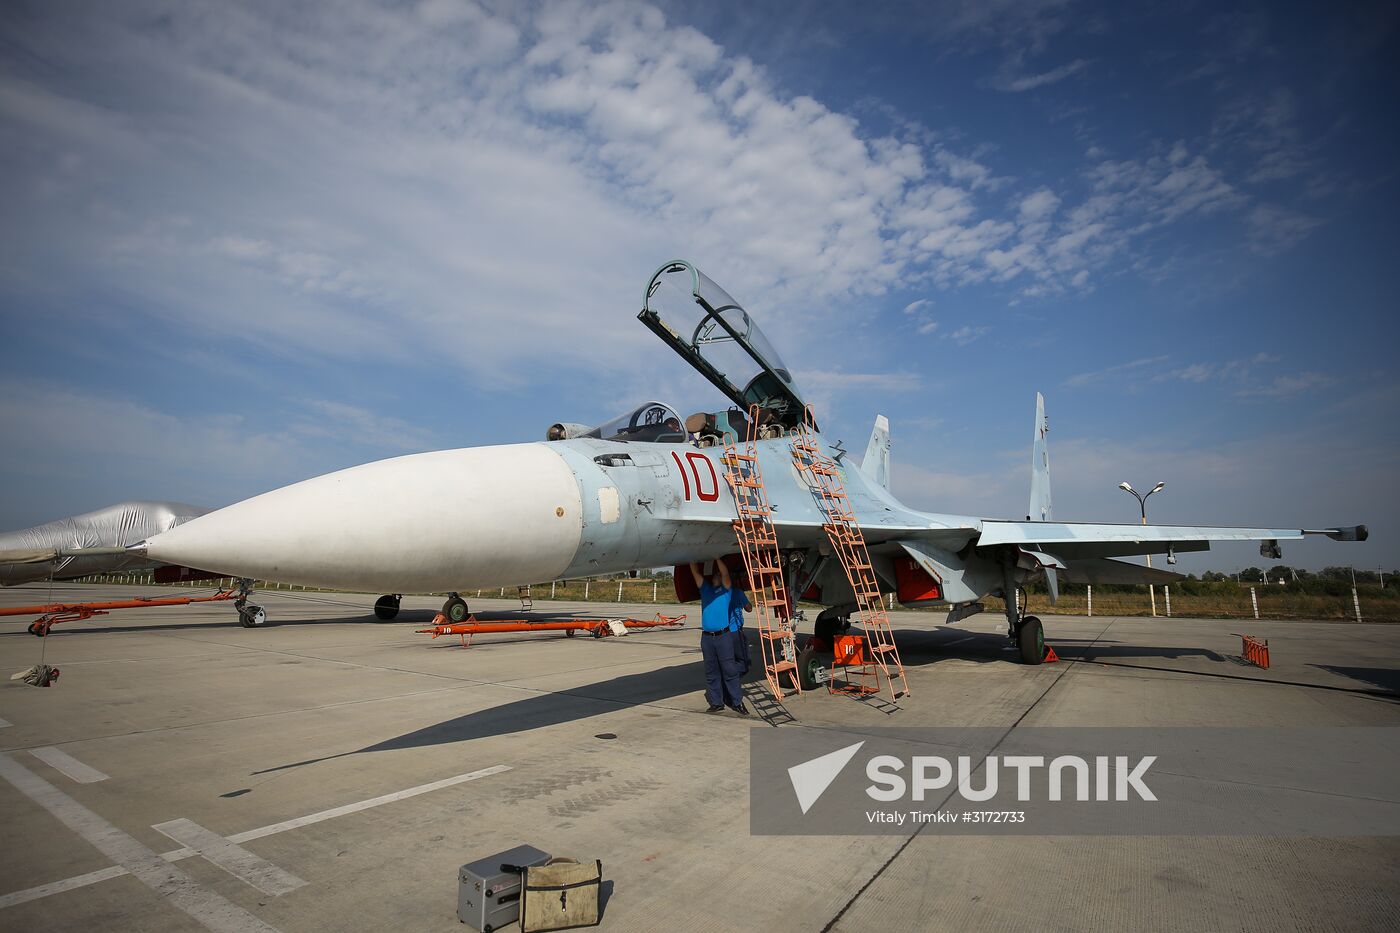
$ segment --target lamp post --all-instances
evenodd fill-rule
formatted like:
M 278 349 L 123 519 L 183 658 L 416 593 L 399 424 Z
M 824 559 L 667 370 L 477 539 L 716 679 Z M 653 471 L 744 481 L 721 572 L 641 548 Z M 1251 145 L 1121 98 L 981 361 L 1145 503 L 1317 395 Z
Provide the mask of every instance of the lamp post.
M 1138 493 L 1127 481 L 1119 484 L 1119 488 L 1131 494 L 1139 501 L 1141 518 L 1141 524 L 1146 525 L 1145 502 L 1151 495 L 1162 490 L 1165 486 L 1165 482 L 1159 482 L 1145 494 Z M 1155 593 L 1155 587 L 1149 582 L 1149 590 L 1152 616 L 1156 618 Z M 1146 559 L 1148 568 L 1152 566 L 1151 554 L 1147 554 Z

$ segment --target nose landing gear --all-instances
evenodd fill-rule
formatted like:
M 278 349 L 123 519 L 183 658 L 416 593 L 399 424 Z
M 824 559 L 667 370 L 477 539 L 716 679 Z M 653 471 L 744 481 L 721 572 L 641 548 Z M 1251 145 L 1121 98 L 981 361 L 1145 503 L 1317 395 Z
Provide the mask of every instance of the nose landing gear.
M 246 628 L 260 627 L 266 624 L 267 617 L 263 607 L 248 602 L 252 587 L 252 580 L 242 578 L 238 583 L 239 594 L 234 603 L 238 613 L 240 624 Z

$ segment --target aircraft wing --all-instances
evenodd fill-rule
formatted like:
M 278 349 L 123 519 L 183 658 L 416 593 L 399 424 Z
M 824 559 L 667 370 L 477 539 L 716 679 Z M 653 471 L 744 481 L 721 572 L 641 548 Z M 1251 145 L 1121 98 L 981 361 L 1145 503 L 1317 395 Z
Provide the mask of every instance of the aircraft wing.
M 1274 542 L 1285 540 L 1300 540 L 1308 535 L 1325 535 L 1335 540 L 1364 541 L 1369 536 L 1365 525 L 1324 529 L 1263 528 L 1001 521 L 985 520 L 978 541 L 978 546 L 1015 545 L 1030 550 L 1047 551 L 1065 559 L 1100 558 L 1208 550 L 1211 541 L 1249 541 Z

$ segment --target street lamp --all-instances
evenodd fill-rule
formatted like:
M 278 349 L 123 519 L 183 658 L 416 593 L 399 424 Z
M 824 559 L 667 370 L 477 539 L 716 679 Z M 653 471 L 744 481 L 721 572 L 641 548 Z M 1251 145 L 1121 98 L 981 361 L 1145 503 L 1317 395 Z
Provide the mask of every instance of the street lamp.
M 1159 482 L 1145 494 L 1138 493 L 1128 482 L 1123 482 L 1117 487 L 1131 494 L 1140 502 L 1141 524 L 1146 525 L 1145 502 L 1151 495 L 1162 490 L 1165 486 L 1165 482 Z M 1156 618 L 1155 593 L 1155 587 L 1149 582 L 1149 590 L 1152 616 Z M 1148 568 L 1152 566 L 1151 554 L 1147 554 L 1146 558 Z

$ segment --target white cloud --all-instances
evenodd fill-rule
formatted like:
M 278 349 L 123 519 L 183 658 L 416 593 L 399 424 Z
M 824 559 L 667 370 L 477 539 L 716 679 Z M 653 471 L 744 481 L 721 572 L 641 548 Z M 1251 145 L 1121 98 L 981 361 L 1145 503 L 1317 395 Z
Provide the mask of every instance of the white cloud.
M 1254 251 L 1264 255 L 1270 255 L 1290 249 L 1321 223 L 1312 217 L 1273 205 L 1258 204 L 1247 215 L 1248 234 L 1250 245 Z
M 948 338 L 960 346 L 964 346 L 978 339 L 990 331 L 990 327 L 965 325 L 948 334 Z
M 1011 92 L 1024 92 L 1059 82 L 1086 69 L 1090 63 L 1082 59 L 1077 59 L 1040 74 L 1019 74 L 1003 71 L 991 85 L 999 90 Z
M 855 373 L 833 370 L 813 371 L 796 371 L 793 376 L 799 384 L 816 391 L 841 390 L 861 390 L 891 393 L 909 392 L 917 389 L 923 384 L 918 374 L 907 372 L 868 373 Z
M 252 342 L 273 353 L 407 356 L 423 346 L 455 360 L 469 377 L 495 385 L 529 377 L 507 361 L 521 332 L 548 334 L 557 345 L 591 347 L 592 365 L 615 366 L 643 338 L 615 310 L 619 296 L 635 293 L 637 277 L 670 253 L 694 258 L 736 293 L 763 297 L 768 320 L 781 322 L 787 306 L 811 309 L 916 284 L 952 287 L 994 279 L 1075 280 L 1081 259 L 1044 256 L 1057 194 L 1043 187 L 1015 201 L 1023 212 L 1003 219 L 983 197 L 1007 184 L 980 156 L 940 142 L 878 135 L 817 101 L 776 91 L 761 68 L 639 2 L 487 7 L 468 2 L 422 3 L 412 15 L 365 0 L 337 5 L 335 16 L 197 1 L 146 3 L 98 8 L 81 22 L 40 22 L 13 41 L 71 76 L 60 94 L 12 75 L 0 78 L 0 126 L 30 140 L 30 161 L 0 186 L 15 226 L 34 233 L 16 244 L 14 268 L 77 267 L 81 275 L 33 276 L 33 287 L 57 294 L 71 307 L 90 306 L 95 295 L 122 294 L 130 308 L 196 333 Z M 61 175 L 61 164 L 98 167 Z M 959 5 L 969 24 L 985 20 Z
M 1276 399 L 1294 396 L 1330 387 L 1336 383 L 1335 379 L 1323 373 L 1312 371 L 1307 371 L 1295 376 L 1286 375 L 1276 377 L 1266 385 L 1241 389 L 1239 394 L 1243 396 L 1252 396 Z
M 1165 361 L 1169 357 L 1159 356 L 1137 359 L 1098 370 L 1080 373 L 1068 378 L 1061 384 L 1066 387 L 1080 387 L 1098 382 L 1110 377 L 1140 370 Z

